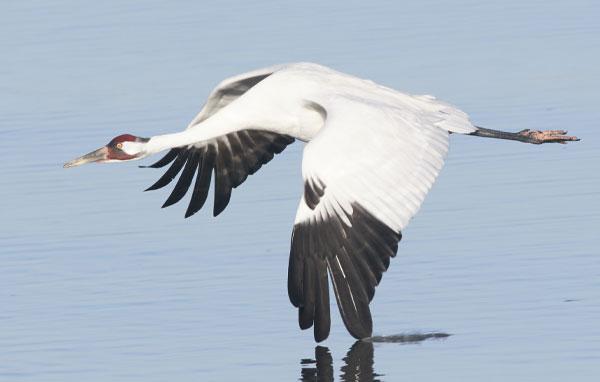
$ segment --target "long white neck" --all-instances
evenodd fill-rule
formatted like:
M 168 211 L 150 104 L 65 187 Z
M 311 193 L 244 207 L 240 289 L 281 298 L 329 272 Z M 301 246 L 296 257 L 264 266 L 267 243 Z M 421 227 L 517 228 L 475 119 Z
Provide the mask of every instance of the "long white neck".
M 148 156 L 164 150 L 192 144 L 199 145 L 220 136 L 245 129 L 252 129 L 265 130 L 276 133 L 292 136 L 304 141 L 309 141 L 323 125 L 326 112 L 315 107 L 315 103 L 307 102 L 297 97 L 279 97 L 275 94 L 266 95 L 258 94 L 253 94 L 252 98 L 246 95 L 241 97 L 205 120 L 198 124 L 179 133 L 155 136 L 150 139 L 145 148 Z
M 159 135 L 151 137 L 146 145 L 145 149 L 148 155 L 154 154 L 164 150 L 191 144 L 199 144 L 229 133 L 243 129 L 244 125 L 240 120 L 228 117 L 224 112 L 221 117 L 220 113 L 205 120 L 192 128 L 187 129 L 181 132 L 169 134 Z
M 146 145 L 145 150 L 148 156 L 168 149 L 193 144 L 200 145 L 205 142 L 227 134 L 245 129 L 259 129 L 292 136 L 303 140 L 307 140 L 300 133 L 300 126 L 307 122 L 304 117 L 308 113 L 316 113 L 304 107 L 302 103 L 296 102 L 290 105 L 284 105 L 271 102 L 254 103 L 243 100 L 247 102 L 235 102 L 198 124 L 179 133 L 160 135 L 152 137 Z

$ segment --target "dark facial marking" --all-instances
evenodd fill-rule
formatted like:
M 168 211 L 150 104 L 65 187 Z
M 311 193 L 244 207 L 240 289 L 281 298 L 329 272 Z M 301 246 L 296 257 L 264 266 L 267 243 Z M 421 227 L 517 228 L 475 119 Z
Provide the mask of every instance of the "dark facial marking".
M 130 134 L 123 134 L 114 138 L 107 144 L 108 154 L 108 159 L 113 160 L 128 160 L 133 159 L 137 156 L 133 155 L 130 155 L 121 150 L 118 145 L 123 142 L 146 142 L 150 139 L 145 138 L 137 137 Z
M 128 141 L 132 142 L 133 141 L 137 141 L 137 137 L 130 134 L 122 134 L 112 139 L 107 146 L 112 147 L 116 147 L 117 144 L 123 142 Z

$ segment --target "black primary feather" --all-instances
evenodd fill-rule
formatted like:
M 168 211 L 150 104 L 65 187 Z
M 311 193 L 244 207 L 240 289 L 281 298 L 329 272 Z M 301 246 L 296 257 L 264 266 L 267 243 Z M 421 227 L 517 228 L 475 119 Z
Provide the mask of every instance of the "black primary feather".
M 288 295 L 293 305 L 299 308 L 299 323 L 302 330 L 314 326 L 315 340 L 321 341 L 328 337 L 330 324 L 328 285 L 328 276 L 331 277 L 334 292 L 339 310 L 346 328 L 357 340 L 372 336 L 372 320 L 369 304 L 375 294 L 375 288 L 389 264 L 389 259 L 395 255 L 401 235 L 376 218 L 359 204 L 355 202 L 352 206 L 352 213 L 346 216 L 351 225 L 345 224 L 339 216 L 328 216 L 324 219 L 312 219 L 296 224 L 293 229 L 288 272 Z M 304 189 L 317 194 L 314 181 Z M 319 181 L 319 187 L 325 190 L 325 185 Z
M 179 148 L 172 148 L 168 153 L 155 163 L 148 166 L 138 166 L 141 168 L 160 168 L 165 166 L 173 161 L 177 156 L 180 150 Z
M 178 153 L 174 162 L 158 181 L 144 191 L 147 191 L 159 189 L 165 186 L 171 182 L 183 167 L 190 153 L 188 150 L 182 150 Z
M 154 190 L 167 186 L 179 173 L 180 176 L 172 192 L 162 207 L 171 206 L 181 200 L 191 185 L 195 174 L 196 178 L 191 198 L 185 214 L 186 218 L 193 215 L 203 207 L 207 199 L 213 171 L 215 179 L 215 189 L 213 215 L 216 216 L 225 210 L 230 201 L 232 190 L 244 182 L 247 177 L 255 172 L 263 165 L 272 159 L 275 154 L 281 152 L 288 145 L 294 142 L 294 138 L 266 131 L 250 129 L 227 134 L 207 142 L 201 146 L 193 145 L 171 149 L 162 159 L 147 167 L 160 168 L 172 163 L 170 167 L 156 183 L 151 186 L 146 190 Z

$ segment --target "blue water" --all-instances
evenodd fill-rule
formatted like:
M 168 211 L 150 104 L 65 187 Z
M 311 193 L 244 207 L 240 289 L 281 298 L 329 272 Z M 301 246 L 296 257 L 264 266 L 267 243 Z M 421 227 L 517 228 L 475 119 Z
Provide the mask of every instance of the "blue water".
M 600 116 L 600 4 L 595 1 L 516 1 L 322 2 L 318 1 L 116 2 L 36 1 L 0 3 L 0 381 L 53 381 L 294 380 L 315 378 L 353 380 L 359 367 L 363 380 L 534 381 L 596 381 L 600 375 L 600 151 L 598 123 Z M 168 192 L 142 193 L 162 172 L 138 169 L 136 163 L 63 169 L 61 163 L 98 147 L 122 132 L 145 136 L 182 130 L 198 110 L 212 87 L 224 77 L 258 67 L 299 60 L 319 62 L 408 92 L 434 94 L 465 109 L 477 124 L 496 129 L 567 129 L 584 139 L 574 144 L 537 146 L 453 135 L 447 164 L 420 212 L 405 232 L 399 251 L 378 289 L 372 307 L 377 335 L 443 332 L 452 336 L 415 343 L 380 343 L 354 346 L 334 307 L 331 337 L 316 349 L 310 332 L 300 332 L 285 290 L 289 239 L 300 190 L 301 144 L 293 145 L 235 191 L 228 209 L 216 220 L 206 211 L 184 220 L 185 205 L 159 209 Z

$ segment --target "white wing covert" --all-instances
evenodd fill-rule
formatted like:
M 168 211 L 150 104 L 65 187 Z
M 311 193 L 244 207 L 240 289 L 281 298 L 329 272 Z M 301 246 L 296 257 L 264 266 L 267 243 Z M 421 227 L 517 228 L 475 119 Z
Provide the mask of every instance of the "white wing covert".
M 216 86 L 208 97 L 206 102 L 199 113 L 193 119 L 189 124 L 187 128 L 192 128 L 231 103 L 257 84 L 277 71 L 284 67 L 284 65 L 277 65 L 248 72 L 228 78 L 222 81 Z
M 304 193 L 298 209 L 293 232 L 288 273 L 288 291 L 291 303 L 299 309 L 299 323 L 302 330 L 314 326 L 315 340 L 320 341 L 328 336 L 330 327 L 328 285 L 328 273 L 331 278 L 341 316 L 349 332 L 357 339 L 371 337 L 372 323 L 369 305 L 383 272 L 387 270 L 391 257 L 395 256 L 402 230 L 417 211 L 443 165 L 448 148 L 448 131 L 439 126 L 453 124 L 456 129 L 468 129 L 468 118 L 459 116 L 445 109 L 446 105 L 439 103 L 431 110 L 424 110 L 421 102 L 432 102 L 431 98 L 416 99 L 420 105 L 411 110 L 371 104 L 367 100 L 337 99 L 325 108 L 328 113 L 324 127 L 305 148 L 302 166 Z

